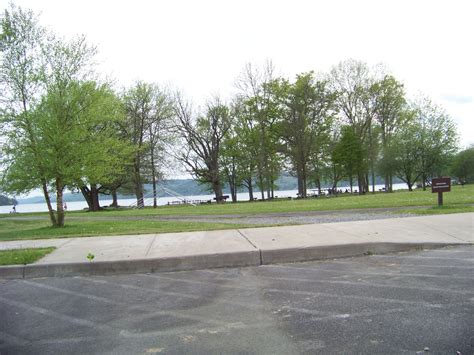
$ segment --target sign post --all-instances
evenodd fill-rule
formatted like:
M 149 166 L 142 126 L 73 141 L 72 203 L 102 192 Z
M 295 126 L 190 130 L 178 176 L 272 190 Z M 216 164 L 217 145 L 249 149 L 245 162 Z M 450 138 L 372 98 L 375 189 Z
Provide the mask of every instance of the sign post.
M 440 178 L 433 178 L 432 181 L 432 193 L 438 193 L 438 206 L 442 206 L 443 204 L 443 192 L 450 192 L 451 188 L 451 178 L 449 177 L 442 177 Z

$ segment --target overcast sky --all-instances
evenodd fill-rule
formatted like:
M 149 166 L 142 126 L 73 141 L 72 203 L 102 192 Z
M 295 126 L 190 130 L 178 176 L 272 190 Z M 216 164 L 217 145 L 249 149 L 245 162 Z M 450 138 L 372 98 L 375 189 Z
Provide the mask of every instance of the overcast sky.
M 181 89 L 198 104 L 215 94 L 227 97 L 234 89 L 233 84 L 247 61 L 261 66 L 267 59 L 272 60 L 279 74 L 292 78 L 298 73 L 311 70 L 325 72 L 342 60 L 352 58 L 364 61 L 371 65 L 383 62 L 398 79 L 402 81 L 412 98 L 422 91 L 444 108 L 458 124 L 462 147 L 474 143 L 474 58 L 471 39 L 474 33 L 474 1 L 422 1 L 418 0 L 404 1 L 300 1 L 218 0 L 128 1 L 84 0 L 78 1 L 56 0 L 15 0 L 15 4 L 31 9 L 40 16 L 40 23 L 67 37 L 77 34 L 85 34 L 89 42 L 99 46 L 100 71 L 111 75 L 120 86 L 127 86 L 137 79 L 171 85 Z M 7 6 L 8 0 L 0 0 L 3 9 Z

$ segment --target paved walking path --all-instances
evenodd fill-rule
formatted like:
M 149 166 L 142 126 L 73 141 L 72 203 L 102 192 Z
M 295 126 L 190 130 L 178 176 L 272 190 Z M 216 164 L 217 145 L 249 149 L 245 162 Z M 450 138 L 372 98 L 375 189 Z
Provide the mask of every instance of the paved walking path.
M 417 248 L 425 248 L 474 243 L 474 213 L 454 214 L 364 221 L 332 223 L 217 231 L 118 236 L 32 240 L 0 242 L 0 250 L 54 246 L 56 250 L 34 264 L 23 266 L 10 266 L 0 267 L 0 278 L 28 278 L 48 276 L 61 276 L 122 273 L 149 272 L 244 266 L 323 259 L 374 253 L 382 253 L 407 250 Z M 95 256 L 91 263 L 87 258 L 89 252 Z

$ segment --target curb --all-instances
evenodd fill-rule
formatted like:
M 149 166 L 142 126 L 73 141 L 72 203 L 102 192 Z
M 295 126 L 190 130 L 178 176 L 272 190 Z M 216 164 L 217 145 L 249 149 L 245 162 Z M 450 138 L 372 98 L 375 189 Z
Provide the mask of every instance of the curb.
M 364 243 L 281 249 L 258 249 L 253 251 L 195 255 L 178 257 L 108 261 L 72 263 L 33 264 L 18 266 L 0 266 L 0 279 L 27 279 L 45 277 L 91 276 L 139 273 L 149 273 L 192 270 L 215 268 L 257 266 L 272 264 L 310 261 L 378 254 L 427 249 L 432 249 L 460 245 L 472 245 L 468 243 L 393 243 L 382 242 L 378 243 Z
M 261 250 L 262 259 L 260 265 L 283 263 L 299 262 L 321 260 L 337 258 L 352 257 L 367 255 L 393 253 L 414 250 L 433 249 L 457 245 L 466 245 L 463 243 L 415 243 L 377 242 L 373 243 L 367 242 L 365 243 L 357 243 L 334 245 L 296 248 L 278 249 Z

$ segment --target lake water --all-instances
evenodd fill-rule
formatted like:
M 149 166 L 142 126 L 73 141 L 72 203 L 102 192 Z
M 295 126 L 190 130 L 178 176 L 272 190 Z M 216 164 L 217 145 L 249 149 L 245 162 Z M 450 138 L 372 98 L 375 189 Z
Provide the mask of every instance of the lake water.
M 20 204 L 16 206 L 16 210 L 18 213 L 33 212 L 46 212 L 47 208 L 46 203 L 33 203 L 31 204 Z M 73 202 L 67 202 L 67 210 L 72 211 L 87 209 L 87 203 L 84 201 L 75 201 Z M 286 191 L 275 191 L 275 196 L 280 198 L 293 197 L 297 196 L 297 190 L 288 190 Z M 156 200 L 158 205 L 164 205 L 171 204 L 179 200 L 177 197 L 160 197 Z M 209 200 L 213 201 L 214 195 L 200 195 L 196 196 L 183 196 L 182 198 L 193 201 L 196 200 Z M 124 207 L 131 206 L 136 204 L 136 199 L 118 199 L 119 205 Z M 238 201 L 248 201 L 248 193 L 244 192 L 242 193 L 238 193 Z M 9 206 L 0 206 L 0 213 L 9 213 L 13 210 L 11 205 Z M 403 183 L 399 184 L 394 184 L 392 189 L 396 190 L 407 189 L 407 185 Z M 112 199 L 100 199 L 100 206 L 107 206 L 112 203 Z M 150 199 L 146 199 L 145 204 L 147 206 L 152 206 L 154 200 Z M 261 197 L 260 191 L 254 192 L 254 197 L 259 198 Z M 376 191 L 385 186 L 383 185 L 375 185 Z M 345 191 L 347 187 L 337 187 Z

